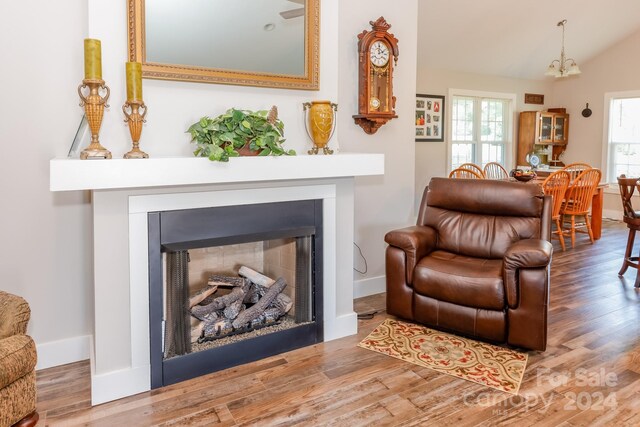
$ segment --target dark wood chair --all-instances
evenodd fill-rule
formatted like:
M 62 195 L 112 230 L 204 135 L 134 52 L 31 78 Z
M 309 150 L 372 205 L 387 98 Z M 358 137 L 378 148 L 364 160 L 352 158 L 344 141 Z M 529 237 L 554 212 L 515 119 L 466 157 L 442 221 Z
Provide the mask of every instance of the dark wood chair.
M 622 268 L 617 275 L 622 276 L 630 266 L 638 271 L 640 266 L 639 257 L 631 257 L 636 233 L 640 228 L 640 211 L 634 211 L 631 200 L 640 178 L 627 178 L 624 174 L 617 178 L 623 207 L 623 219 L 629 229 L 629 233 Z M 640 272 L 636 274 L 635 287 L 640 287 Z

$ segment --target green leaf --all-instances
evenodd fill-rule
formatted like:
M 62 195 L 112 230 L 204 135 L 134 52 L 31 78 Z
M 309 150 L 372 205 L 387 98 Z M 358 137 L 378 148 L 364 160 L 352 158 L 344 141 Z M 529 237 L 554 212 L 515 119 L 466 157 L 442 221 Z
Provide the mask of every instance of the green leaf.
M 232 117 L 235 122 L 242 122 L 245 118 L 246 115 L 240 110 L 236 110 L 234 109 L 232 113 Z
M 241 122 L 242 126 L 243 126 L 248 129 L 252 129 L 250 128 L 252 127 L 250 122 L 246 120 L 244 120 Z
M 271 150 L 269 148 L 265 148 L 257 155 L 260 156 L 269 156 L 267 155 L 271 154 Z

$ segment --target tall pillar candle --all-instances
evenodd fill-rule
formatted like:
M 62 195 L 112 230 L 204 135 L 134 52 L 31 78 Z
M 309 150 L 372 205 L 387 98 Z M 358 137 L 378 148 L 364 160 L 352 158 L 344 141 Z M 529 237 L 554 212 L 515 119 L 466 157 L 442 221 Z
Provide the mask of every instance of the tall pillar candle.
M 139 62 L 126 62 L 126 72 L 127 94 L 127 102 L 138 101 L 143 101 L 142 92 L 142 64 Z
M 85 79 L 98 80 L 102 79 L 101 45 L 101 41 L 96 39 L 84 39 L 84 57 L 85 75 Z

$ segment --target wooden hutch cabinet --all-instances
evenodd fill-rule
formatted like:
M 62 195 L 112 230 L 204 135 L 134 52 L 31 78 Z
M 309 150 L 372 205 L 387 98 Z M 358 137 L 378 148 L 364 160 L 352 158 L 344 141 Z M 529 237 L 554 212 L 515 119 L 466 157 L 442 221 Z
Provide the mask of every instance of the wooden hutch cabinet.
M 540 158 L 542 164 L 553 166 L 565 166 L 559 159 L 560 155 L 565 151 L 568 143 L 569 121 L 569 116 L 566 112 L 566 108 L 557 108 L 546 111 L 525 111 L 520 113 L 519 122 L 517 157 L 517 165 L 521 166 L 528 165 L 526 158 L 527 154 L 534 153 Z

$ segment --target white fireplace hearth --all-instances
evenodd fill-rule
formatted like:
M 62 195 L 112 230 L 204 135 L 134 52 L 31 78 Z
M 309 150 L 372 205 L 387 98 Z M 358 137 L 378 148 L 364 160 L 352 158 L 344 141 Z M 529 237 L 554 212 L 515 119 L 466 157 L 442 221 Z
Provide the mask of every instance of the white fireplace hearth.
M 163 158 L 139 160 L 95 160 L 55 159 L 50 162 L 50 191 L 91 190 L 93 207 L 95 321 L 91 353 L 92 401 L 93 405 L 150 390 L 148 243 L 147 216 L 149 212 L 302 200 L 322 199 L 323 203 L 323 273 L 324 337 L 326 341 L 357 333 L 357 319 L 353 307 L 353 285 L 354 181 L 357 176 L 384 174 L 384 156 L 380 154 L 354 154 L 257 158 L 233 158 L 226 164 L 213 163 L 201 158 Z

